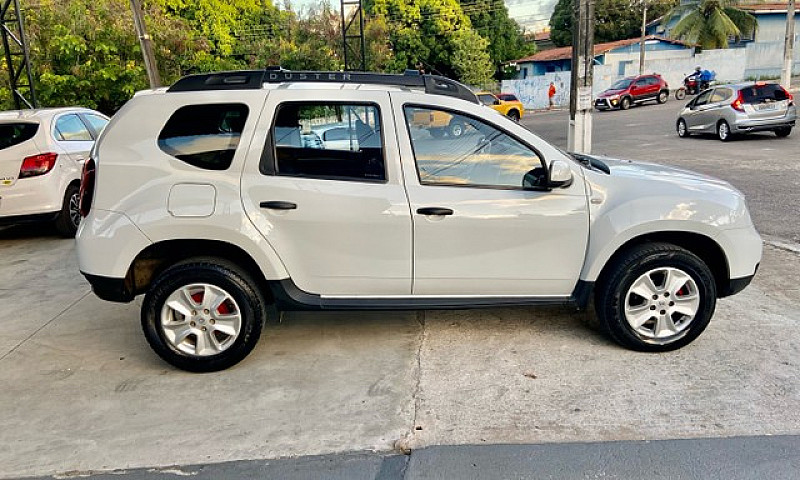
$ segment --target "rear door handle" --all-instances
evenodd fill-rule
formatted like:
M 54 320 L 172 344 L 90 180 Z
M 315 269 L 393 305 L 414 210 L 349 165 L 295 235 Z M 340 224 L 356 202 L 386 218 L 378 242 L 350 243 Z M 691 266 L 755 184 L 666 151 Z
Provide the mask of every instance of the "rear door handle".
M 417 209 L 417 213 L 423 215 L 435 215 L 442 216 L 447 215 L 451 215 L 455 212 L 452 209 L 439 207 L 426 207 Z
M 260 207 L 262 208 L 276 210 L 292 210 L 297 209 L 297 204 L 292 202 L 284 201 L 265 201 L 260 203 Z

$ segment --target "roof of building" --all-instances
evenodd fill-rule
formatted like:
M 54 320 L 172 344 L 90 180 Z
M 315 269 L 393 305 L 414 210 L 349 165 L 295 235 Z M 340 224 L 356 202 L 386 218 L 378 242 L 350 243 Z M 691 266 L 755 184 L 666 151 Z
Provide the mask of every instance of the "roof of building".
M 534 41 L 546 41 L 550 40 L 551 36 L 551 32 L 548 30 L 544 31 L 540 32 L 534 33 Z
M 514 63 L 552 61 L 570 59 L 572 55 L 572 46 L 562 47 L 538 52 L 536 54 L 513 61 Z M 597 44 L 594 45 L 594 55 L 601 55 L 618 48 L 628 46 L 639 43 L 641 38 L 637 37 L 635 38 Z M 657 40 L 668 43 L 690 47 L 691 45 L 681 41 L 669 39 L 654 35 L 645 36 L 645 41 L 653 40 Z
M 769 3 L 741 4 L 736 7 L 740 9 L 745 10 L 751 13 L 780 13 L 788 11 L 788 2 L 771 2 Z

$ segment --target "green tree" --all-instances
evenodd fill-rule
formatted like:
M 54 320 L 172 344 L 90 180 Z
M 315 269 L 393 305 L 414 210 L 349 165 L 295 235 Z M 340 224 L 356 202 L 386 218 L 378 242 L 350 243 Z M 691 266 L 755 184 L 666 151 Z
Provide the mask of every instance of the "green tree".
M 393 56 L 386 68 L 391 71 L 402 71 L 407 68 L 414 68 L 421 64 L 428 71 L 456 78 L 469 77 L 474 83 L 483 83 L 492 77 L 494 70 L 487 49 L 487 43 L 473 30 L 468 16 L 464 14 L 457 0 L 373 0 L 366 4 L 371 17 L 382 19 L 387 25 Z
M 737 2 L 730 0 L 702 0 L 678 6 L 669 13 L 670 18 L 681 18 L 671 31 L 670 36 L 700 45 L 704 49 L 728 48 L 729 38 L 734 37 L 738 40 L 743 34 L 754 32 L 757 27 L 757 22 L 755 17 L 749 13 L 735 7 Z
M 643 0 L 597 0 L 595 6 L 595 42 L 608 42 L 636 37 L 641 35 L 641 26 L 643 10 Z M 556 46 L 572 45 L 574 0 L 559 0 L 550 19 L 551 39 Z M 670 11 L 676 4 L 678 0 L 647 0 L 647 16 L 652 19 L 660 17 Z
M 507 8 L 503 0 L 460 0 L 461 8 L 469 17 L 474 30 L 488 41 L 488 51 L 495 70 L 495 76 L 498 80 L 503 78 L 503 63 L 509 61 L 524 57 L 535 52 L 535 43 L 527 41 L 522 29 L 517 22 L 509 17 Z

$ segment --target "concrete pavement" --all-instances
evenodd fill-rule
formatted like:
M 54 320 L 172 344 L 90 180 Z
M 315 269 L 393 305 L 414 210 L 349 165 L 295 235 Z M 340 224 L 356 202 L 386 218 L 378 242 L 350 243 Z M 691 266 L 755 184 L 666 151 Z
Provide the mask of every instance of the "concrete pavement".
M 585 316 L 561 309 L 524 308 L 414 313 L 287 314 L 282 324 L 269 326 L 257 349 L 241 365 L 223 372 L 196 376 L 169 368 L 151 352 L 141 334 L 137 304 L 117 305 L 96 300 L 74 268 L 74 243 L 46 236 L 20 235 L 18 229 L 0 230 L 0 257 L 18 263 L 0 270 L 0 281 L 4 286 L 0 325 L 4 325 L 0 367 L 0 411 L 4 412 L 0 440 L 0 478 L 119 469 L 150 468 L 361 451 L 392 452 L 398 446 L 416 451 L 429 446 L 656 439 L 800 433 L 800 290 L 800 255 L 767 246 L 763 266 L 753 285 L 738 296 L 722 300 L 707 332 L 695 343 L 675 353 L 647 355 L 620 349 L 585 324 Z

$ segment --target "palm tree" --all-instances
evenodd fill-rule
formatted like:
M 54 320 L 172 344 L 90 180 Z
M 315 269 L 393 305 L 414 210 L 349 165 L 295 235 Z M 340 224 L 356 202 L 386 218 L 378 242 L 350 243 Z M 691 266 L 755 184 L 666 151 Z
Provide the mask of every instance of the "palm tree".
M 756 17 L 734 6 L 738 3 L 734 0 L 696 0 L 698 1 L 682 2 L 668 14 L 668 18 L 681 18 L 671 31 L 671 36 L 697 44 L 704 49 L 728 48 L 729 37 L 735 37 L 738 41 L 742 36 L 755 31 L 757 27 Z

